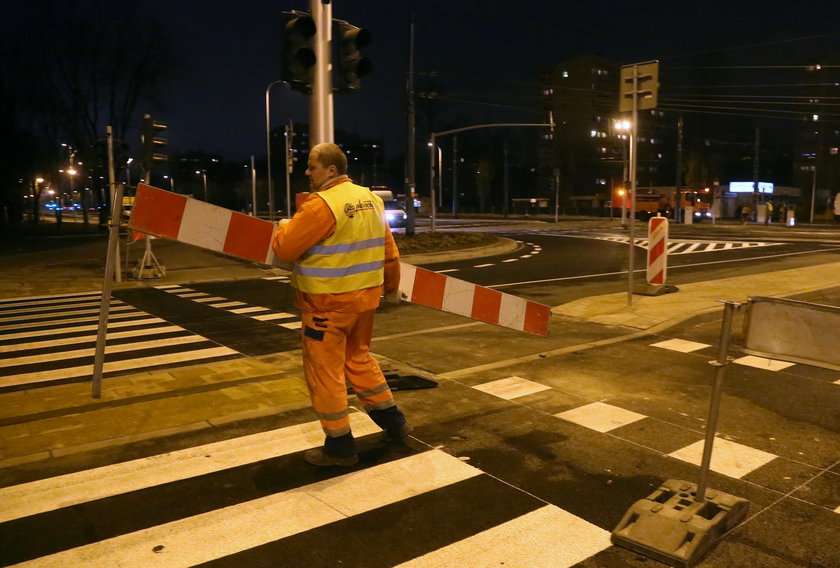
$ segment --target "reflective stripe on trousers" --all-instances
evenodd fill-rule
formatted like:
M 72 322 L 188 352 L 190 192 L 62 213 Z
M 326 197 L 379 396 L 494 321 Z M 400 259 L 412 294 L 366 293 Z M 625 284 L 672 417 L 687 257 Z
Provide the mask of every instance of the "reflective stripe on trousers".
M 375 309 L 357 314 L 350 314 L 333 312 L 321 313 L 303 312 L 302 317 L 302 336 L 304 372 L 312 404 L 326 434 L 331 437 L 338 437 L 350 432 L 346 386 L 346 382 L 350 383 L 366 410 L 381 410 L 395 405 L 393 396 L 376 360 L 369 353 Z

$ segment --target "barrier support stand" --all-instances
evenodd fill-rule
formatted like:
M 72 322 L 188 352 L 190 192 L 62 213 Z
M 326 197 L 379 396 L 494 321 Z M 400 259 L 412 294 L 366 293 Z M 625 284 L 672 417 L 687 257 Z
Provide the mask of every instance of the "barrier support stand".
M 713 447 L 726 368 L 729 364 L 728 349 L 734 312 L 741 306 L 736 302 L 725 302 L 718 359 L 710 362 L 716 369 L 709 409 L 706 435 L 698 485 L 675 479 L 664 481 L 654 493 L 632 505 L 612 533 L 613 543 L 672 566 L 689 568 L 693 566 L 718 543 L 721 538 L 745 518 L 749 509 L 749 500 L 717 491 L 707 490 L 707 481 Z
M 92 398 L 101 398 L 101 386 L 104 363 L 104 355 L 111 296 L 111 285 L 115 267 L 118 261 L 117 256 L 119 235 L 120 213 L 124 188 L 124 184 L 117 184 L 114 191 L 114 197 L 112 203 L 112 213 L 109 228 L 109 236 L 105 272 L 102 291 L 92 380 Z
M 138 265 L 133 271 L 136 279 L 141 280 L 145 277 L 150 278 L 162 278 L 165 274 L 165 267 L 160 264 L 152 251 L 151 242 L 151 236 L 147 234 L 144 237 L 144 253 Z

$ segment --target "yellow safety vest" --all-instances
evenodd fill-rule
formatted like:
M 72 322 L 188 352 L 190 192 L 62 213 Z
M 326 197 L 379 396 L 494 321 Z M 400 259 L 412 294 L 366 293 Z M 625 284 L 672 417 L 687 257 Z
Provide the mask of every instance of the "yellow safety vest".
M 336 230 L 331 236 L 311 248 L 295 263 L 291 284 L 302 292 L 318 294 L 332 294 L 365 289 L 384 284 L 384 253 L 385 231 L 389 229 L 384 217 L 384 205 L 381 199 L 366 188 L 345 182 L 316 194 L 329 206 L 336 220 Z

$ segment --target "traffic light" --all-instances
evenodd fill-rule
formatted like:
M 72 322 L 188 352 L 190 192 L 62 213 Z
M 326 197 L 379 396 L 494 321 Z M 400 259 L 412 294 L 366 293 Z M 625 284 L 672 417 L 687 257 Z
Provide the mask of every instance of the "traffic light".
M 165 154 L 155 152 L 156 148 L 167 145 L 167 139 L 154 135 L 167 129 L 167 125 L 165 123 L 152 119 L 151 115 L 145 113 L 141 141 L 143 145 L 143 155 L 142 166 L 145 172 L 151 172 L 154 162 L 161 161 L 165 161 L 169 158 Z
M 121 140 L 114 140 L 114 164 L 115 168 L 122 168 L 127 166 L 129 158 L 129 145 L 120 141 Z
M 100 168 L 106 169 L 108 166 L 108 154 L 107 139 L 98 139 L 95 143 L 95 158 L 96 166 Z
M 371 40 L 371 34 L 369 30 L 357 27 L 343 20 L 335 20 L 338 24 L 339 46 L 339 86 L 337 90 L 341 92 L 355 91 L 360 89 L 360 78 L 370 73 L 372 69 L 371 61 L 362 55 L 360 50 L 368 46 Z
M 283 77 L 289 84 L 292 89 L 310 94 L 313 81 L 316 58 L 314 48 L 314 38 L 316 31 L 315 23 L 309 14 L 293 11 L 286 14 L 287 18 L 284 30 L 284 54 Z

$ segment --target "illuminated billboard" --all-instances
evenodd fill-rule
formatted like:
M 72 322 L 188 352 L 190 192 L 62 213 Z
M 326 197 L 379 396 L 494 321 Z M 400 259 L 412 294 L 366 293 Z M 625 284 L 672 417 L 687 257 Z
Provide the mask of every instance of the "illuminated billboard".
M 733 182 L 735 181 L 729 183 L 729 192 L 738 193 L 753 193 L 754 187 L 754 183 L 751 181 L 745 181 Z M 758 193 L 767 193 L 772 194 L 774 191 L 774 184 L 770 182 L 758 182 Z

